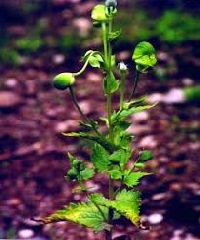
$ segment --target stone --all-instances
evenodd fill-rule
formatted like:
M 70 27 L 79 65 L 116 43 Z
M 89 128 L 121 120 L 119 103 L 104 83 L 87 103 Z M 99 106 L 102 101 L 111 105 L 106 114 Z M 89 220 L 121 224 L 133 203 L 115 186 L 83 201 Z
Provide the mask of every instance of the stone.
M 146 136 L 142 138 L 141 139 L 139 143 L 140 148 L 141 147 L 148 148 L 152 149 L 150 148 L 155 148 L 157 146 L 157 142 L 154 136 L 150 135 L 149 135 L 147 136 Z
M 32 229 L 21 229 L 20 231 L 19 229 L 18 236 L 20 239 L 29 239 L 33 237 L 34 235 L 34 233 Z
M 159 213 L 155 213 L 151 214 L 149 217 L 148 215 L 148 219 L 149 223 L 155 225 L 161 223 L 163 219 L 163 216 Z
M 170 104 L 181 103 L 185 102 L 186 98 L 185 100 L 184 92 L 181 89 L 175 88 L 173 89 L 172 89 L 165 95 L 164 96 L 162 100 L 165 103 Z
M 16 93 L 9 91 L 0 91 L 0 108 L 12 108 L 16 107 L 22 102 L 20 97 Z

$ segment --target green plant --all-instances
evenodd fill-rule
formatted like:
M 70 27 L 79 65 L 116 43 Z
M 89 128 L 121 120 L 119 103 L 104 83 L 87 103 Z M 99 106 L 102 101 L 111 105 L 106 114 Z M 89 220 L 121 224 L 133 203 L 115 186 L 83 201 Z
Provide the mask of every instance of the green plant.
M 125 217 L 138 227 L 141 225 L 140 216 L 140 192 L 135 189 L 143 177 L 149 175 L 149 172 L 144 171 L 145 162 L 152 159 L 152 153 L 149 151 L 141 151 L 137 157 L 133 159 L 132 154 L 137 149 L 132 149 L 131 143 L 133 137 L 127 130 L 131 123 L 126 119 L 131 115 L 154 107 L 146 103 L 145 97 L 137 99 L 132 99 L 139 79 L 139 74 L 146 72 L 156 64 L 156 57 L 154 47 L 149 43 L 144 41 L 139 43 L 134 50 L 132 59 L 135 63 L 135 69 L 136 73 L 132 91 L 128 101 L 125 100 L 125 96 L 126 80 L 128 71 L 127 67 L 123 62 L 116 66 L 116 58 L 112 51 L 112 42 L 119 37 L 120 31 L 113 30 L 113 19 L 117 11 L 117 2 L 114 0 L 108 0 L 103 4 L 98 4 L 92 11 L 92 19 L 95 25 L 101 27 L 103 46 L 103 52 L 90 50 L 86 52 L 82 59 L 84 63 L 80 71 L 76 73 L 62 73 L 56 76 L 53 81 L 54 86 L 60 90 L 69 90 L 72 100 L 82 117 L 81 126 L 84 126 L 85 131 L 68 133 L 63 133 L 64 136 L 81 138 L 91 142 L 91 164 L 77 158 L 69 153 L 70 168 L 66 175 L 66 180 L 76 182 L 80 186 L 76 190 L 86 195 L 87 201 L 76 204 L 72 203 L 63 209 L 41 219 L 42 223 L 48 223 L 60 221 L 71 221 L 93 229 L 95 231 L 105 231 L 105 240 L 111 240 L 115 220 L 121 217 Z M 103 87 L 104 94 L 106 98 L 106 105 L 107 115 L 100 119 L 107 125 L 107 132 L 101 132 L 99 128 L 99 122 L 88 118 L 82 111 L 77 100 L 74 89 L 74 85 L 76 77 L 83 73 L 89 64 L 93 67 L 102 69 L 104 74 Z M 108 180 L 108 191 L 104 197 L 103 193 L 91 193 L 84 183 L 95 176 L 95 174 L 103 174 L 107 176 Z M 120 94 L 119 110 L 113 110 L 112 98 L 113 94 Z M 117 80 L 115 76 L 118 71 L 121 80 Z

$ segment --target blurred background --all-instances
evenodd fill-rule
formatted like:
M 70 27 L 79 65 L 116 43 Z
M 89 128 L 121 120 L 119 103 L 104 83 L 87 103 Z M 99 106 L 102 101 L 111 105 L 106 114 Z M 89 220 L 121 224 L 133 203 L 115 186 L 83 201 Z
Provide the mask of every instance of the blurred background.
M 84 159 L 89 160 L 89 151 L 80 141 L 61 137 L 61 132 L 75 131 L 79 129 L 78 121 L 80 117 L 74 108 L 69 96 L 66 92 L 59 92 L 52 88 L 51 79 L 55 74 L 65 71 L 73 72 L 81 68 L 80 58 L 87 49 L 101 49 L 101 42 L 98 29 L 94 29 L 90 17 L 91 8 L 99 1 L 89 0 L 0 0 L 0 192 L 0 239 L 30 239 L 34 240 L 63 239 L 70 240 L 89 239 L 93 240 L 102 238 L 101 234 L 95 234 L 76 225 L 68 223 L 51 224 L 43 226 L 31 220 L 31 217 L 45 216 L 71 201 L 77 201 L 83 197 L 79 194 L 71 194 L 72 184 L 67 183 L 64 178 L 69 164 L 65 154 L 69 151 Z M 159 101 L 158 105 L 152 110 L 134 115 L 132 119 L 134 123 L 130 130 L 135 136 L 135 145 L 138 151 L 145 148 L 153 151 L 154 159 L 148 163 L 147 169 L 156 173 L 143 180 L 140 188 L 143 198 L 142 219 L 152 226 L 150 231 L 139 231 L 127 223 L 125 227 L 118 227 L 115 236 L 125 232 L 138 239 L 153 240 L 200 240 L 200 162 L 199 158 L 200 144 L 200 2 L 195 0 L 120 0 L 114 29 L 122 29 L 122 37 L 113 45 L 119 61 L 124 61 L 129 67 L 128 89 L 130 89 L 133 77 L 134 66 L 131 60 L 132 50 L 139 40 L 149 40 L 155 47 L 158 54 L 158 63 L 156 69 L 141 77 L 136 96 L 148 95 L 150 102 Z M 79 78 L 76 85 L 77 96 L 83 111 L 87 116 L 95 119 L 105 114 L 104 97 L 101 91 L 102 73 L 88 67 L 88 71 Z M 93 186 L 97 190 L 104 190 L 106 186 L 100 175 L 92 181 L 88 182 L 88 186 Z

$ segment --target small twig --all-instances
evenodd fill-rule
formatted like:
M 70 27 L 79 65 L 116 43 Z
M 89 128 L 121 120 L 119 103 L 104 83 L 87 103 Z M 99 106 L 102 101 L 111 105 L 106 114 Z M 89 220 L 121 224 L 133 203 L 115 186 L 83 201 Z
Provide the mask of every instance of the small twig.
M 96 134 L 100 136 L 101 135 L 98 131 L 94 126 L 90 119 L 85 116 L 85 115 L 82 111 L 79 105 L 75 94 L 72 86 L 70 86 L 69 89 L 72 99 L 72 100 L 74 104 L 81 116 L 85 121 L 91 125 Z
M 139 74 L 140 76 L 139 71 L 136 70 L 135 75 L 134 83 L 133 84 L 133 88 L 131 94 L 129 98 L 129 101 L 132 99 L 136 89 L 139 79 Z

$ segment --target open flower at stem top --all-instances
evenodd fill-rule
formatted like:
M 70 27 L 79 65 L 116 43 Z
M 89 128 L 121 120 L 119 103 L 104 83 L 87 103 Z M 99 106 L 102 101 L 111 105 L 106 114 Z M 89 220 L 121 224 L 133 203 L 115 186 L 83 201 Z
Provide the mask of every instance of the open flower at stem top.
M 61 73 L 57 75 L 56 75 L 53 80 L 53 83 L 54 87 L 60 90 L 64 90 L 73 85 L 75 81 L 75 78 L 73 73 Z

